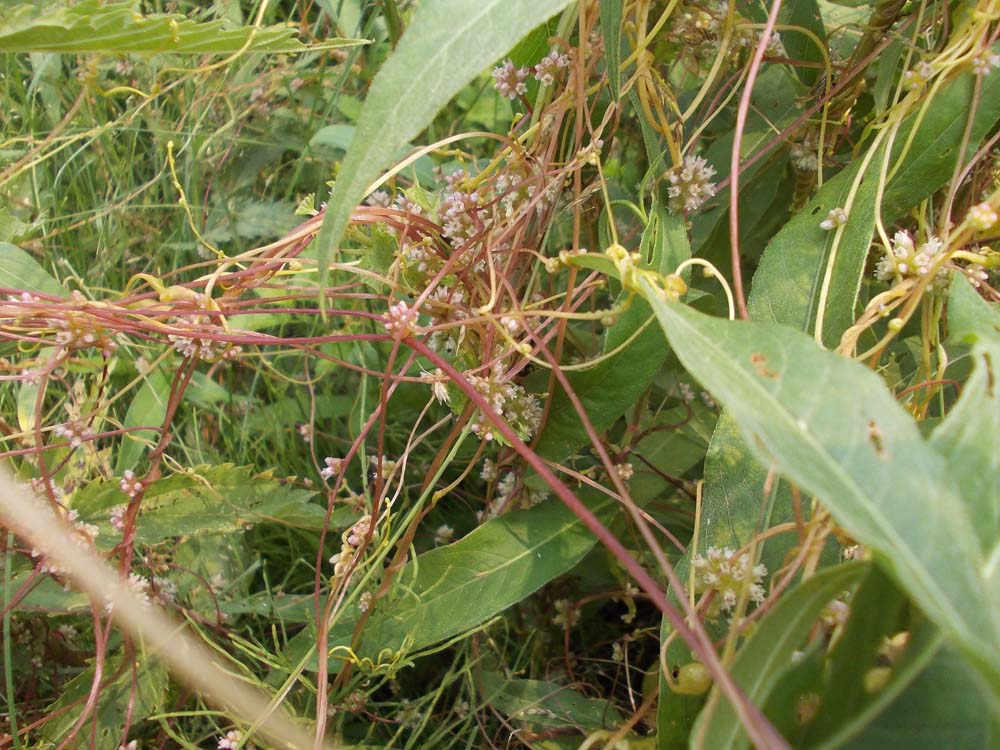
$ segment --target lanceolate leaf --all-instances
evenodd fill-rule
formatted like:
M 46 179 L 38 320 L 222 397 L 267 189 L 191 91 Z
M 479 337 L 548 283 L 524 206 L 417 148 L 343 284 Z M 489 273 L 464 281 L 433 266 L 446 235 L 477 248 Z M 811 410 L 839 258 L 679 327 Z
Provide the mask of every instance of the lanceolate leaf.
M 822 501 L 838 521 L 855 538 L 884 557 L 878 558 L 931 618 L 976 663 L 1000 694 L 1000 608 L 993 598 L 983 600 L 986 590 L 985 563 L 963 504 L 951 482 L 944 460 L 923 440 L 913 420 L 888 393 L 879 377 L 860 365 L 820 349 L 810 338 L 780 325 L 729 321 L 707 317 L 679 304 L 663 303 L 648 289 L 647 295 L 671 344 L 684 366 L 730 410 L 757 456 Z
M 394 593 L 379 603 L 377 613 L 364 631 L 363 653 L 373 657 L 384 649 L 414 651 L 474 628 L 535 591 L 549 581 L 571 569 L 595 544 L 595 538 L 562 503 L 551 501 L 526 510 L 510 513 L 487 522 L 456 543 L 424 553 L 400 571 Z M 606 515 L 615 505 L 611 499 L 603 496 L 590 507 L 600 515 Z
M 14 245 L 6 242 L 0 242 L 0 287 L 14 291 L 21 291 L 36 292 L 56 296 L 66 296 L 66 290 L 27 253 Z
M 317 241 L 321 281 L 325 279 L 327 261 L 342 237 L 351 213 L 375 177 L 390 164 L 402 147 L 423 130 L 439 110 L 460 90 L 519 41 L 523 36 L 567 5 L 570 0 L 439 0 L 420 4 L 394 52 L 376 76 L 361 113 L 354 139 L 340 170 Z
M 485 700 L 510 718 L 538 726 L 564 728 L 568 726 L 577 728 L 587 733 L 597 730 L 613 728 L 621 721 L 621 716 L 609 701 L 597 698 L 588 698 L 567 685 L 539 680 L 519 679 L 509 679 L 495 672 L 483 672 L 481 680 Z
M 0 51 L 9 52 L 103 53 L 152 55 L 160 53 L 187 54 L 219 54 L 234 53 L 244 49 L 251 52 L 294 53 L 314 49 L 328 49 L 363 44 L 365 40 L 333 39 L 308 47 L 294 38 L 297 29 L 290 26 L 273 26 L 255 30 L 251 27 L 233 28 L 222 21 L 196 22 L 176 14 L 156 14 L 145 16 L 136 11 L 136 4 L 130 1 L 103 4 L 97 0 L 85 0 L 71 5 L 64 3 L 23 3 L 11 6 L 0 13 Z

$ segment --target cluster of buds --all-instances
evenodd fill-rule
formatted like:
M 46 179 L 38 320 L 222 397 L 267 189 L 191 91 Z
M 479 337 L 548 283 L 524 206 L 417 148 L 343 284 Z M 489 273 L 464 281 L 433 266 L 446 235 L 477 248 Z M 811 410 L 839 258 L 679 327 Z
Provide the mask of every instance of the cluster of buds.
M 373 528 L 372 517 L 366 514 L 351 527 L 342 533 L 342 550 L 328 560 L 334 567 L 334 576 L 341 577 L 349 571 L 356 557 L 358 550 L 369 538 L 373 542 L 377 541 L 378 537 L 377 531 Z

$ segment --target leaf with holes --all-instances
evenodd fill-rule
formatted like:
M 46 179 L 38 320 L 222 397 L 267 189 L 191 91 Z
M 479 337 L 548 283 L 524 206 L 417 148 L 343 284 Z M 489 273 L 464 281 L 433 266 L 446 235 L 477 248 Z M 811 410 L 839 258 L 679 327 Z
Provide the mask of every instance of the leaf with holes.
M 647 283 L 645 291 L 674 350 L 685 367 L 729 409 L 756 456 L 807 491 L 819 497 L 843 528 L 877 554 L 881 563 L 989 680 L 994 691 L 1000 697 L 1000 602 L 988 594 L 984 559 L 961 498 L 950 480 L 945 461 L 923 439 L 911 416 L 897 403 L 878 376 L 856 363 L 821 349 L 811 338 L 781 325 L 752 322 L 735 322 L 708 317 L 679 304 L 662 302 Z

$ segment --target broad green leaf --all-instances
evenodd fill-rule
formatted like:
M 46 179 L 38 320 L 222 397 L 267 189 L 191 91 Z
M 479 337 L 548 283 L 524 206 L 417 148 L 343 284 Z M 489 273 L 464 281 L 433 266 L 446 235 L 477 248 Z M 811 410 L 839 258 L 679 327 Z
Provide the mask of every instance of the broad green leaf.
M 678 304 L 661 302 L 647 286 L 646 293 L 675 352 L 685 367 L 729 409 L 756 455 L 823 502 L 843 528 L 880 556 L 879 560 L 956 645 L 960 646 L 988 678 L 1000 695 L 1000 610 L 995 599 L 982 600 L 986 589 L 985 564 L 963 504 L 949 478 L 945 461 L 924 442 L 914 421 L 888 393 L 879 377 L 859 364 L 820 349 L 810 338 L 781 325 L 713 319 Z
M 858 579 L 865 567 L 861 565 L 842 565 L 822 571 L 783 596 L 771 611 L 766 614 L 739 650 L 730 668 L 731 675 L 755 704 L 762 706 L 783 675 L 793 664 L 792 654 L 803 642 L 825 606 Z M 696 721 L 691 737 L 691 750 L 733 750 L 747 746 L 748 741 L 745 732 L 730 703 L 720 697 L 714 687 L 709 702 Z
M 854 321 L 855 305 L 867 257 L 876 208 L 874 200 L 881 156 L 874 156 L 849 212 L 849 220 L 832 265 L 829 260 L 834 232 L 824 232 L 818 225 L 832 208 L 843 207 L 846 194 L 861 165 L 860 158 L 828 181 L 806 207 L 799 211 L 770 242 L 755 273 L 748 305 L 752 318 L 784 323 L 811 332 L 816 322 L 819 296 L 828 267 L 832 268 L 829 297 L 825 302 L 822 338 L 827 347 L 838 344 L 841 334 Z M 880 208 L 882 221 L 888 224 L 949 181 L 965 132 L 973 94 L 973 76 L 961 75 L 942 89 L 918 124 L 916 115 L 910 115 L 894 141 L 892 163 L 896 161 L 914 126 L 918 127 L 908 154 L 888 185 Z M 970 153 L 1000 117 L 1000 73 L 995 71 L 984 79 L 970 134 Z
M 5 242 L 0 242 L 0 288 L 40 293 L 62 298 L 67 294 L 66 289 L 38 264 L 29 254 L 12 244 Z
M 22 3 L 8 7 L 0 13 L 0 52 L 48 52 L 71 53 L 101 52 L 117 54 L 130 53 L 153 55 L 160 53 L 185 54 L 226 54 L 241 51 L 277 53 L 295 53 L 315 49 L 330 49 L 364 44 L 365 40 L 333 39 L 309 47 L 295 39 L 296 28 L 292 26 L 273 26 L 255 30 L 251 27 L 233 28 L 224 21 L 196 22 L 177 14 L 156 14 L 145 16 L 137 12 L 135 3 L 128 1 L 103 4 L 97 0 L 85 0 L 71 5 L 60 3 Z
M 536 726 L 562 728 L 573 727 L 587 733 L 601 729 L 615 728 L 621 721 L 621 716 L 609 701 L 597 698 L 588 698 L 570 686 L 553 682 L 525 679 L 508 679 L 495 672 L 484 672 L 480 678 L 486 702 L 510 718 Z
M 295 206 L 290 202 L 256 200 L 247 198 L 229 203 L 224 207 L 217 207 L 209 214 L 208 227 L 205 233 L 206 238 L 214 243 L 232 242 L 238 239 L 269 240 L 283 236 L 302 221 L 294 215 Z
M 823 707 L 809 727 L 808 741 L 799 744 L 813 744 L 813 738 L 824 737 L 838 730 L 868 702 L 874 698 L 865 691 L 863 682 L 866 671 L 878 666 L 880 648 L 887 638 L 899 631 L 900 613 L 907 603 L 904 595 L 880 568 L 872 566 L 850 601 L 850 613 L 849 618 L 830 655 L 823 692 L 820 696 L 820 703 Z
M 323 528 L 326 517 L 326 508 L 313 502 L 315 491 L 294 488 L 271 476 L 254 476 L 246 467 L 218 466 L 194 468 L 190 474 L 175 474 L 160 479 L 148 486 L 142 504 L 135 538 L 138 543 L 154 544 L 173 537 L 193 537 L 242 531 L 249 524 L 270 523 L 316 531 Z M 107 525 L 107 510 L 113 506 L 128 501 L 115 481 L 103 484 L 95 483 L 77 492 L 72 499 L 72 504 L 88 522 Z M 345 506 L 331 514 L 330 528 L 340 528 L 356 521 L 357 513 Z M 106 539 L 103 530 L 99 541 Z
M 992 718 L 981 679 L 955 650 L 942 644 L 941 637 L 932 635 L 909 645 L 902 665 L 894 673 L 892 681 L 878 693 L 866 708 L 843 723 L 834 734 L 821 743 L 802 745 L 809 750 L 881 750 L 885 748 L 905 747 L 909 750 L 977 750 L 996 747 L 1000 734 Z
M 628 309 L 606 333 L 602 353 L 612 352 L 634 335 L 639 334 L 625 349 L 590 369 L 567 374 L 570 384 L 583 405 L 590 420 L 599 433 L 604 432 L 627 411 L 650 385 L 669 353 L 657 324 L 651 322 L 652 312 L 646 302 L 636 297 Z M 644 237 L 645 265 L 663 273 L 669 273 L 690 255 L 683 218 L 671 215 L 661 206 L 654 206 Z M 560 389 L 553 396 L 548 418 L 536 449 L 540 454 L 552 460 L 561 460 L 588 442 L 586 431 L 564 391 Z M 589 253 L 572 260 L 583 259 L 590 255 L 608 260 L 603 253 Z M 624 292 L 616 301 L 621 305 L 628 295 Z
M 340 170 L 317 241 L 321 283 L 325 281 L 329 257 L 339 244 L 353 210 L 364 196 L 366 188 L 391 161 L 403 146 L 423 130 L 439 110 L 459 91 L 518 42 L 520 38 L 566 6 L 570 0 L 439 0 L 419 5 L 395 50 L 376 76 L 361 113 L 354 138 Z
M 124 428 L 145 427 L 160 427 L 165 416 L 171 385 L 170 378 L 161 370 L 157 369 L 148 373 L 143 384 L 135 394 L 127 412 L 123 424 Z M 147 444 L 155 444 L 159 435 L 158 430 L 146 429 L 127 433 L 123 435 L 116 462 L 116 473 L 121 474 L 128 470 L 136 470 L 140 460 L 147 449 Z
M 400 571 L 392 594 L 378 603 L 375 615 L 365 629 L 362 652 L 373 657 L 384 649 L 415 651 L 472 629 L 526 597 L 548 582 L 571 569 L 595 544 L 595 538 L 566 507 L 554 501 L 548 501 L 529 509 L 506 514 L 484 524 L 459 541 L 422 554 Z M 608 497 L 602 496 L 590 506 L 595 513 L 606 517 L 616 505 Z
M 985 302 L 963 278 L 956 278 L 953 283 L 948 310 L 948 319 L 953 339 L 973 342 L 972 355 L 975 362 L 974 370 L 963 386 L 961 396 L 945 419 L 933 432 L 931 444 L 946 460 L 948 468 L 966 506 L 986 556 L 991 556 L 1000 539 L 1000 395 L 997 391 L 996 377 L 1000 371 L 1000 316 L 995 305 Z

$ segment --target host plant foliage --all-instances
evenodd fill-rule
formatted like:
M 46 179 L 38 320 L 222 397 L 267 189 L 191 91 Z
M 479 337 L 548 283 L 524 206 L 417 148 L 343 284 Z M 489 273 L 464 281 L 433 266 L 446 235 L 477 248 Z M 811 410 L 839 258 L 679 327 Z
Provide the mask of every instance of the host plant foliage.
M 308 734 L 331 747 L 720 748 L 869 748 L 903 736 L 909 748 L 994 746 L 1000 733 L 1000 317 L 995 244 L 1000 236 L 1000 2 L 817 0 L 467 0 L 198 3 L 81 1 L 10 5 L 0 13 L 0 454 L 20 487 L 3 501 L 0 748 L 281 747 Z M 205 672 L 193 677 L 143 623 L 160 610 L 172 618 L 178 652 L 198 644 Z M 84 560 L 101 560 L 123 592 L 110 593 Z

